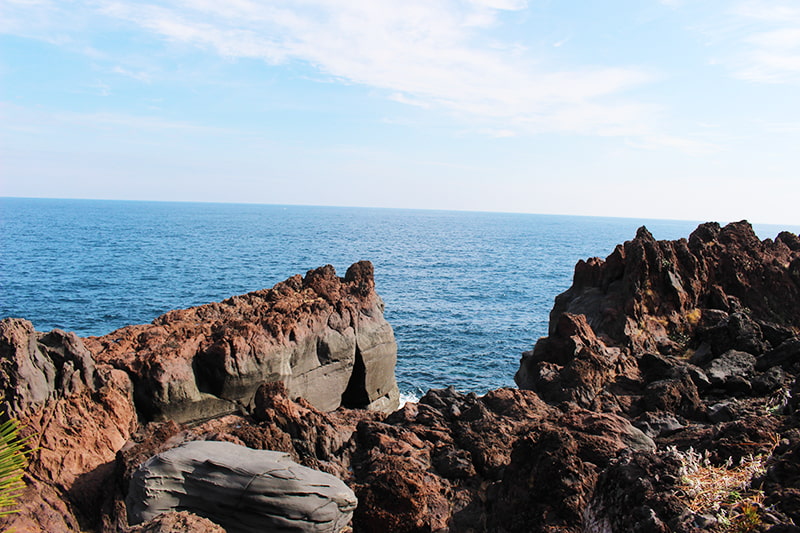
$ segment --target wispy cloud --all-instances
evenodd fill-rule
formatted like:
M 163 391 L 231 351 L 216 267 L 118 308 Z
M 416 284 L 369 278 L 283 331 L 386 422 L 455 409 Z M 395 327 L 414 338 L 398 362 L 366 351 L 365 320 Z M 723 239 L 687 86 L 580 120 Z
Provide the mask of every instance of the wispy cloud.
M 726 46 L 727 50 L 719 61 L 730 69 L 734 77 L 751 82 L 800 84 L 800 5 L 796 1 L 778 0 L 748 0 L 735 3 L 727 15 L 724 29 L 717 32 L 722 36 L 720 42 Z
M 0 120 L 4 125 L 4 130 L 14 133 L 29 133 L 38 134 L 72 128 L 80 128 L 105 131 L 133 131 L 148 135 L 167 132 L 200 135 L 209 134 L 245 137 L 257 137 L 257 133 L 245 130 L 211 126 L 180 120 L 168 119 L 153 115 L 139 115 L 117 112 L 78 112 L 64 111 L 52 112 L 0 102 Z
M 695 139 L 687 137 L 680 137 L 668 135 L 650 135 L 639 140 L 626 142 L 628 145 L 639 149 L 650 150 L 661 149 L 665 147 L 671 147 L 685 153 L 701 156 L 719 152 L 721 150 L 720 145 L 713 143 L 703 139 Z
M 228 58 L 257 58 L 275 66 L 300 61 L 332 80 L 384 90 L 387 98 L 484 122 L 485 129 L 532 131 L 569 131 L 593 135 L 638 135 L 652 119 L 652 108 L 628 101 L 624 92 L 652 81 L 652 73 L 638 67 L 591 65 L 562 68 L 544 68 L 542 58 L 512 41 L 498 43 L 496 31 L 502 23 L 501 14 L 514 14 L 528 7 L 525 0 L 407 0 L 401 3 L 390 0 L 304 0 L 288 4 L 274 0 L 168 0 L 159 4 L 116 0 L 71 1 L 71 10 L 85 12 L 84 18 L 103 17 L 118 26 L 137 27 L 170 42 L 202 48 Z M 42 0 L 36 11 L 60 9 Z M 118 74 L 133 73 L 126 66 L 119 65 Z
M 151 75 L 147 72 L 143 71 L 138 71 L 130 70 L 121 66 L 117 65 L 112 68 L 111 71 L 112 73 L 116 74 L 137 80 L 142 82 L 149 83 L 152 79 Z

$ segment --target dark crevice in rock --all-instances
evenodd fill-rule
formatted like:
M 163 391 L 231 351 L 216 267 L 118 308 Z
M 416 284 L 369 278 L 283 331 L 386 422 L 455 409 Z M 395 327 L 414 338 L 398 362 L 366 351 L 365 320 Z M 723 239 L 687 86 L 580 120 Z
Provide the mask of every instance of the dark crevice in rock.
M 331 265 L 309 271 L 304 278 L 298 274 L 267 289 L 192 308 L 171 311 L 148 324 L 124 327 L 107 336 L 88 339 L 87 345 L 98 361 L 111 364 L 136 376 L 137 389 L 144 384 L 145 390 L 137 390 L 137 402 L 150 419 L 192 422 L 226 415 L 232 412 L 232 404 L 249 405 L 258 386 L 265 381 L 284 381 L 292 397 L 303 397 L 325 412 L 340 407 L 343 392 L 348 386 L 355 357 L 355 343 L 360 343 L 362 370 L 348 396 L 351 405 L 386 411 L 396 409 L 399 396 L 394 376 L 396 344 L 391 328 L 383 316 L 383 302 L 375 291 L 372 265 L 365 261 L 354 265 L 346 278 L 339 278 Z
M 222 393 L 225 380 L 224 371 L 219 368 L 220 357 L 210 353 L 214 348 L 208 351 L 210 352 L 198 353 L 193 359 L 191 365 L 197 387 L 200 392 L 209 394 L 220 397 Z
M 341 405 L 346 408 L 355 409 L 365 408 L 370 404 L 369 395 L 366 386 L 366 369 L 361 351 L 356 345 L 354 366 L 347 386 L 342 396 Z
M 323 338 L 318 338 L 316 345 L 316 354 L 320 365 L 324 365 L 330 363 L 332 360 L 332 356 L 331 349 L 329 345 Z

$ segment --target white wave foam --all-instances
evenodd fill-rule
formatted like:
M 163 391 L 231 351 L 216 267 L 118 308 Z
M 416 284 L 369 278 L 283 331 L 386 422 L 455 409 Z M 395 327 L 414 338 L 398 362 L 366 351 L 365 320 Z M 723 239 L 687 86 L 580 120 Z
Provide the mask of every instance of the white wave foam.
M 401 392 L 399 399 L 400 407 L 403 407 L 407 403 L 417 403 L 421 397 L 419 395 L 412 393 L 405 392 Z

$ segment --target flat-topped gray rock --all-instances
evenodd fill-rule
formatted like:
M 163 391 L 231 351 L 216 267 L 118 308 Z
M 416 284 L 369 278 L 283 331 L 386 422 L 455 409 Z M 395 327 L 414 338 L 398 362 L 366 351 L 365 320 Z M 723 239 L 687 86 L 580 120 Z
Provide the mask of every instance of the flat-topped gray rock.
M 244 533 L 269 531 L 323 533 L 338 533 L 349 524 L 357 504 L 355 494 L 340 480 L 332 475 L 295 464 L 286 453 L 251 449 L 228 442 L 193 441 L 159 454 L 146 461 L 132 476 L 126 501 L 129 521 L 133 525 L 148 521 L 165 512 L 187 511 L 209 519 L 225 528 L 230 533 Z

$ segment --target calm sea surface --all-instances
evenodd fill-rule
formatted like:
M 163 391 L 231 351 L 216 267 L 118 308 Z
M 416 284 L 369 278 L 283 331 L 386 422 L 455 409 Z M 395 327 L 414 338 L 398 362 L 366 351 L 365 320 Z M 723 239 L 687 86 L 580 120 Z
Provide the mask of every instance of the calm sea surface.
M 29 318 L 40 332 L 55 328 L 75 331 L 82 336 L 105 334 L 124 325 L 149 322 L 168 310 L 193 306 L 268 287 L 291 276 L 330 263 L 342 277 L 350 264 L 365 258 L 375 264 L 377 289 L 386 303 L 386 317 L 393 327 L 399 344 L 397 376 L 402 393 L 416 397 L 428 389 L 454 385 L 458 390 L 482 393 L 490 389 L 512 385 L 520 354 L 546 333 L 548 314 L 555 296 L 569 287 L 575 262 L 591 256 L 607 257 L 616 244 L 632 238 L 637 228 L 645 224 L 658 240 L 686 237 L 698 223 L 602 218 L 407 210 L 220 204 L 27 199 L 0 198 L 0 315 Z M 797 232 L 797 227 L 756 226 L 760 238 L 773 238 L 782 228 Z

